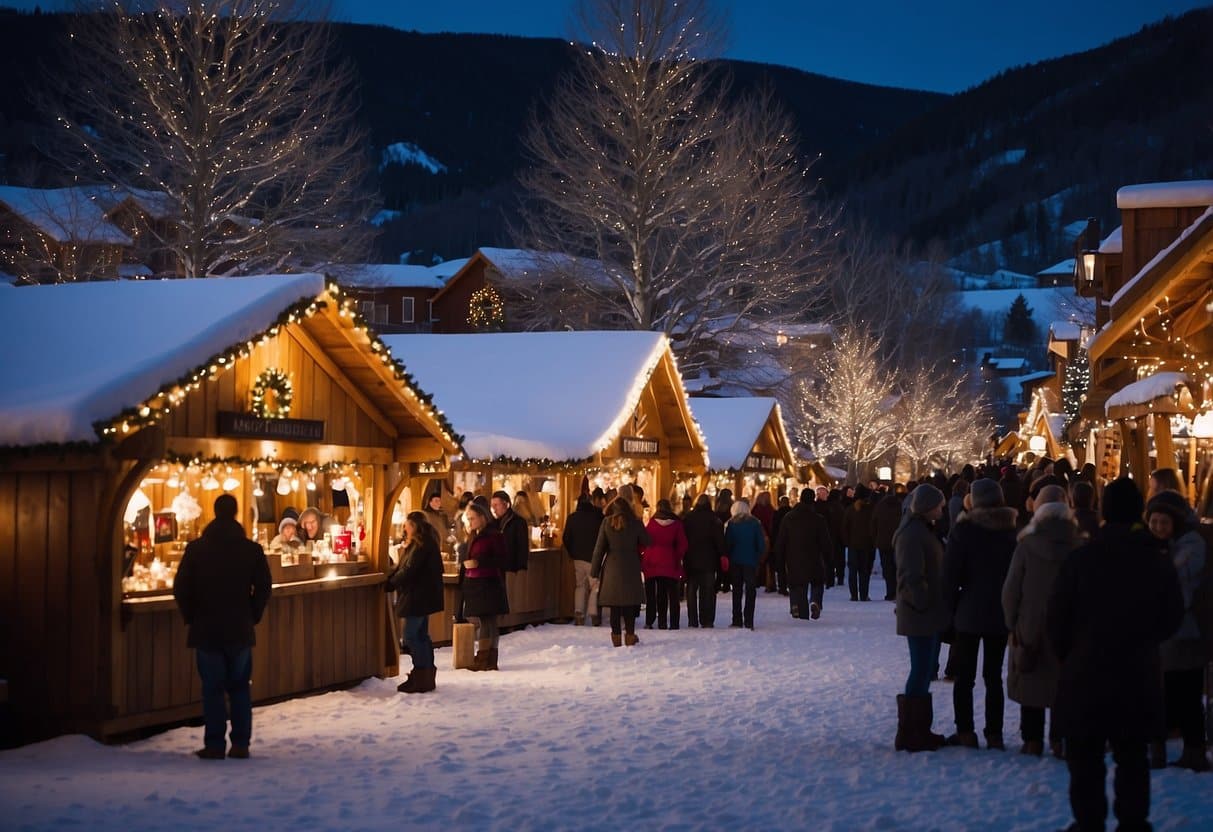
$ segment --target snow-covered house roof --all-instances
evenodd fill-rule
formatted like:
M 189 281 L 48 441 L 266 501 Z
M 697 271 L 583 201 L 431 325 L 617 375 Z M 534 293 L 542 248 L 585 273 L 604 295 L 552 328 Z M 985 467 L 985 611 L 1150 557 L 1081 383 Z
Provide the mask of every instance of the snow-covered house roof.
M 124 203 L 130 202 L 152 219 L 161 220 L 171 218 L 178 210 L 171 196 L 163 192 L 122 186 L 106 185 L 84 186 L 79 189 L 98 203 L 108 215 Z
M 701 397 L 690 400 L 692 412 L 708 444 L 709 452 L 709 469 L 713 471 L 739 471 L 746 467 L 747 458 L 762 438 L 769 423 L 785 465 L 790 468 L 794 463 L 794 455 L 786 433 L 778 403 L 773 397 L 713 398 Z
M 686 441 L 692 450 L 703 453 L 705 441 L 692 420 L 667 338 L 660 333 L 644 331 L 565 331 L 481 334 L 384 335 L 383 342 L 404 361 L 408 371 L 464 436 L 463 446 L 473 459 L 561 462 L 580 462 L 608 448 L 634 413 L 644 390 L 665 362 L 671 389 L 684 414 Z
M 439 289 L 444 286 L 448 276 L 454 273 L 448 265 L 428 266 L 405 264 L 370 263 L 368 264 L 342 264 L 333 266 L 331 270 L 335 279 L 344 286 L 367 289 L 402 288 Z
M 132 245 L 132 240 L 108 219 L 103 206 L 89 196 L 86 190 L 79 188 L 39 189 L 8 186 L 0 186 L 0 203 L 22 219 L 58 243 Z
M 1138 415 L 1142 409 L 1163 413 L 1190 412 L 1193 408 L 1190 394 L 1187 388 L 1190 380 L 1186 373 L 1165 371 L 1156 373 L 1128 384 L 1107 398 L 1105 405 L 1105 412 L 1109 418 Z
M 124 281 L 23 287 L 8 294 L 0 308 L 0 352 L 22 358 L 0 364 L 0 447 L 98 441 L 95 424 L 111 419 L 154 396 L 157 391 L 206 365 L 214 356 L 267 330 L 290 306 L 316 297 L 326 288 L 322 275 L 301 275 L 128 282 Z
M 1082 334 L 1082 327 L 1078 322 L 1069 320 L 1055 321 L 1050 324 L 1049 334 L 1050 340 L 1067 341 L 1076 341 L 1080 339 Z
M 1061 261 L 1036 273 L 1038 277 L 1043 276 L 1053 277 L 1056 276 L 1073 276 L 1075 269 L 1076 259 L 1072 257 Z
M 1188 207 L 1213 206 L 1213 180 L 1188 180 L 1182 181 L 1140 184 L 1122 187 L 1117 192 L 1116 201 L 1118 209 L 1134 209 L 1158 207 Z
M 557 252 L 543 252 L 531 250 L 482 247 L 478 251 L 506 280 L 528 282 L 557 273 L 592 283 L 604 288 L 614 288 L 618 285 L 612 279 L 607 268 L 601 261 Z

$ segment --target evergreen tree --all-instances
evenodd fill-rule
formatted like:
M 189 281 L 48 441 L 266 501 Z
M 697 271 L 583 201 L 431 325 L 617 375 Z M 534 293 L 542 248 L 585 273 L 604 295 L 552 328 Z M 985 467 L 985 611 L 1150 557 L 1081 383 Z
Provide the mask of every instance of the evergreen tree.
M 1004 325 L 1003 336 L 1005 343 L 1025 348 L 1029 348 L 1035 344 L 1038 338 L 1037 328 L 1032 316 L 1033 311 L 1022 294 L 1018 294 L 1007 313 Z
M 1090 371 L 1088 355 L 1085 349 L 1080 348 L 1077 354 L 1066 366 L 1063 379 L 1062 390 L 1062 406 L 1069 422 L 1075 421 L 1078 417 L 1080 406 L 1088 391 L 1090 380 Z

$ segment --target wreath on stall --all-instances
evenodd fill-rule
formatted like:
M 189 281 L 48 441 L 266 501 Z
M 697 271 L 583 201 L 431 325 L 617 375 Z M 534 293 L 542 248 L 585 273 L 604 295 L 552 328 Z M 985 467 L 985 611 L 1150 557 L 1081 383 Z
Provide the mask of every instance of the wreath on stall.
M 285 372 L 275 368 L 269 368 L 261 373 L 257 378 L 252 389 L 251 398 L 251 410 L 254 415 L 263 418 L 286 418 L 289 414 L 293 398 L 293 387 L 289 377 Z
M 495 288 L 490 285 L 486 285 L 472 293 L 469 301 L 468 322 L 473 329 L 480 331 L 496 331 L 501 329 L 505 321 L 503 300 Z

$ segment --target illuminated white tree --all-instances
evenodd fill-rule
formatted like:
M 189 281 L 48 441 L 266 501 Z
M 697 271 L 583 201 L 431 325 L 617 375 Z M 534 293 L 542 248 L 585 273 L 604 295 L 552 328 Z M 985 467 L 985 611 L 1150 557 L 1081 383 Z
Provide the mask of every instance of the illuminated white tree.
M 915 477 L 928 473 L 932 467 L 949 468 L 957 461 L 964 463 L 974 461 L 974 452 L 993 428 L 987 405 L 981 397 L 972 394 L 969 379 L 950 368 L 924 364 L 903 375 L 899 383 L 900 395 L 895 410 L 897 446 L 899 454 L 908 457 L 911 475 Z
M 706 0 L 588 0 L 580 17 L 589 45 L 581 47 L 577 66 L 534 119 L 525 142 L 534 163 L 521 177 L 530 197 L 518 235 L 520 246 L 572 255 L 601 263 L 596 279 L 561 271 L 562 258 L 553 263 L 554 276 L 521 289 L 527 300 L 509 315 L 522 328 L 631 328 L 663 331 L 671 337 L 685 371 L 745 362 L 751 350 L 772 345 L 781 322 L 801 322 L 823 276 L 821 252 L 829 236 L 829 220 L 812 208 L 813 186 L 799 157 L 794 130 L 767 93 L 751 95 L 735 106 L 729 103 L 727 81 L 700 59 L 711 51 L 719 29 Z
M 895 447 L 899 434 L 896 413 L 896 377 L 890 364 L 881 358 L 879 341 L 867 332 L 846 328 L 836 331 L 833 346 L 823 358 L 816 379 L 798 381 L 794 403 L 794 431 L 799 442 L 820 458 L 842 457 L 853 481 L 866 472 L 870 465 Z
M 350 70 L 329 68 L 327 30 L 316 22 L 298 23 L 302 8 L 290 0 L 117 0 L 99 11 L 76 15 L 70 37 L 79 71 L 66 74 L 56 91 L 61 123 L 82 155 L 80 176 L 165 193 L 173 209 L 171 231 L 153 229 L 187 276 L 307 269 L 360 254 L 368 239 L 361 223 L 371 208 L 363 178 L 362 136 L 354 126 Z

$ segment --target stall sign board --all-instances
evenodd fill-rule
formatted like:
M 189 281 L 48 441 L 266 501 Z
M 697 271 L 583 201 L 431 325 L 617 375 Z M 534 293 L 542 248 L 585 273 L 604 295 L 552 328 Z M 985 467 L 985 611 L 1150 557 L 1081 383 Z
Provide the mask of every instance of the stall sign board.
M 241 438 L 320 442 L 324 440 L 324 421 L 286 418 L 266 418 L 247 413 L 224 411 L 218 411 L 218 432 L 220 436 Z
M 765 472 L 782 471 L 784 467 L 783 461 L 778 457 L 771 456 L 763 454 L 749 454 L 746 458 L 743 470 Z
M 620 455 L 627 457 L 649 457 L 660 456 L 659 439 L 627 436 L 622 436 L 620 440 Z

